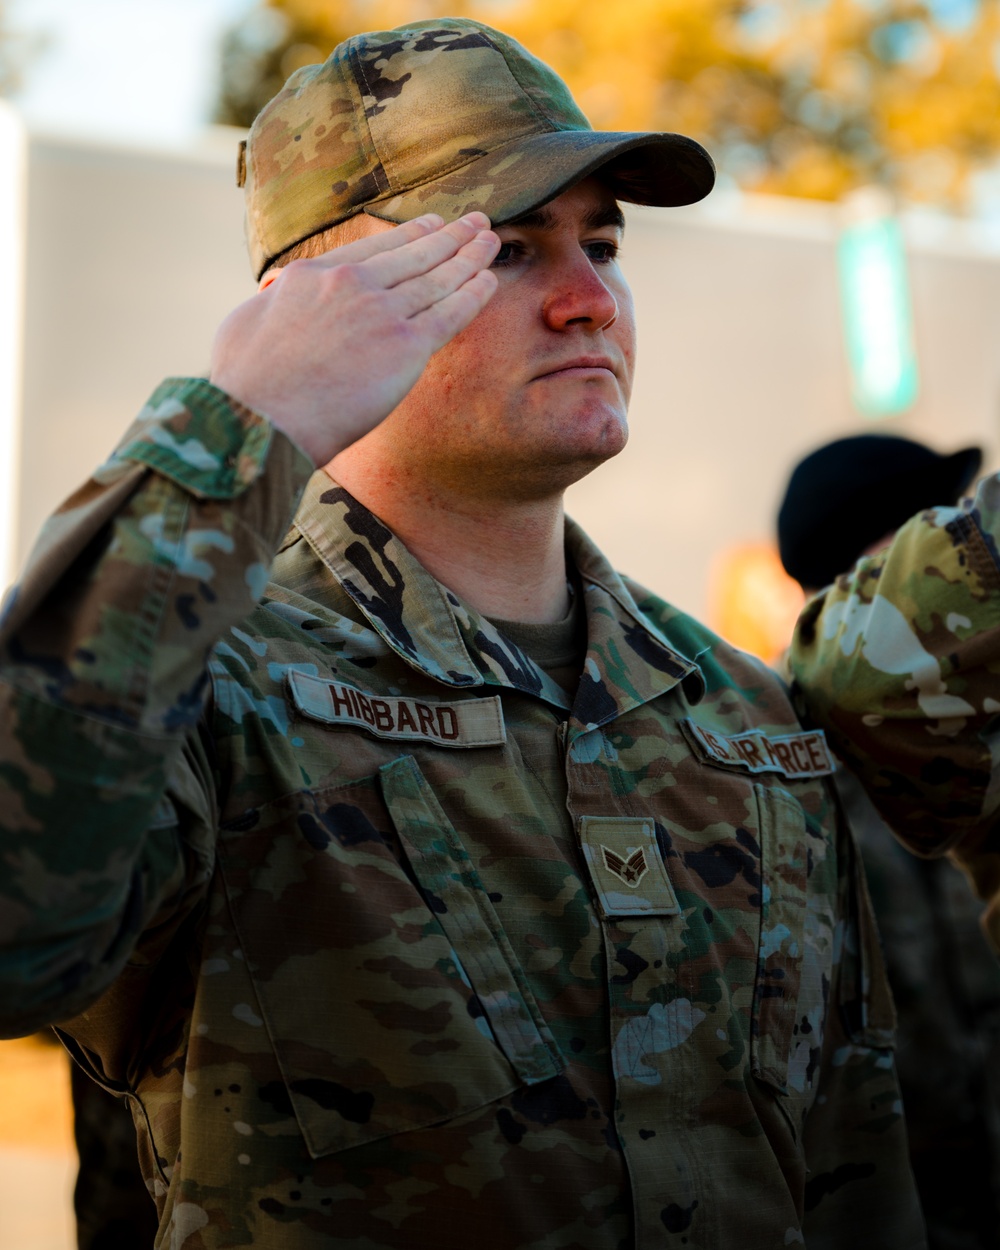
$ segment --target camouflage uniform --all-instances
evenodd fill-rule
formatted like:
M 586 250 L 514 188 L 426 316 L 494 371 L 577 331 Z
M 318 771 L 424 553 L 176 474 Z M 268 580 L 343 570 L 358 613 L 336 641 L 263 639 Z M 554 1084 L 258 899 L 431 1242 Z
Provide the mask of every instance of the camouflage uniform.
M 259 417 L 199 380 L 163 385 L 110 462 L 50 521 L 2 628 L 4 877 L 1 1005 L 9 1034 L 55 1018 L 80 1064 L 133 1102 L 145 1174 L 162 1212 L 160 1244 L 171 1249 L 466 1246 L 471 1235 L 484 1247 L 686 1247 L 923 1247 L 891 1054 L 893 1017 L 856 856 L 835 817 L 822 734 L 802 732 L 782 689 L 762 667 L 613 572 L 583 534 L 571 527 L 568 544 L 584 588 L 589 650 L 572 710 L 563 691 L 491 625 L 433 580 L 386 528 Z
M 1000 711 L 1000 666 L 996 655 L 997 619 L 1000 612 L 1000 478 L 984 478 L 973 500 L 961 506 L 931 509 L 908 521 L 887 550 L 864 560 L 808 605 L 799 625 L 790 661 L 811 716 L 832 733 L 838 750 L 863 781 L 878 808 L 905 845 L 922 856 L 949 853 L 964 867 L 987 904 L 983 925 L 995 948 L 1000 948 L 1000 863 L 995 832 L 998 789 L 996 712 Z M 949 1101 L 949 1121 L 955 1128 L 973 1096 L 981 1128 L 952 1143 L 951 1158 L 972 1158 L 963 1180 L 967 1186 L 974 1168 L 982 1204 L 989 1210 L 979 1244 L 1000 1244 L 995 1205 L 999 1191 L 995 1120 L 996 978 L 976 974 L 982 956 L 967 944 L 937 954 L 953 993 L 986 1008 L 974 1022 L 968 1018 L 953 1022 L 954 1037 L 974 1053 L 965 1056 L 970 1084 L 981 1070 L 982 1082 L 975 1089 L 938 1088 L 938 1098 Z M 939 999 L 928 1005 L 940 1032 L 948 1027 L 952 1004 Z M 949 1175 L 942 1173 L 936 1180 L 946 1190 Z M 937 1051 L 926 1055 L 925 1066 L 934 1064 Z
M 974 897 L 965 875 L 946 859 L 916 858 L 894 839 L 853 774 L 840 769 L 836 777 L 846 815 L 861 852 L 898 1017 L 896 1057 L 912 1164 L 928 1229 L 930 1250 L 979 1250 L 1000 1245 L 1000 967 L 978 924 L 983 904 Z

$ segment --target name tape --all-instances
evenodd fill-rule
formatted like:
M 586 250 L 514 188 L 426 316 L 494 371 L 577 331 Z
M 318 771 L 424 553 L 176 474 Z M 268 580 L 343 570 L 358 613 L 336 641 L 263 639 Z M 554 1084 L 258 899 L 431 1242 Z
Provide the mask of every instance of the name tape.
M 689 737 L 699 752 L 711 762 L 737 768 L 752 773 L 777 773 L 789 779 L 812 778 L 834 774 L 835 766 L 823 732 L 816 730 L 771 737 L 759 731 L 749 731 L 732 737 L 708 730 L 687 719 L 685 724 Z
M 459 748 L 501 745 L 507 741 L 500 698 L 496 696 L 445 702 L 367 693 L 344 683 L 291 671 L 286 678 L 294 707 L 304 716 L 328 724 L 353 726 L 383 738 L 426 741 L 442 746 Z

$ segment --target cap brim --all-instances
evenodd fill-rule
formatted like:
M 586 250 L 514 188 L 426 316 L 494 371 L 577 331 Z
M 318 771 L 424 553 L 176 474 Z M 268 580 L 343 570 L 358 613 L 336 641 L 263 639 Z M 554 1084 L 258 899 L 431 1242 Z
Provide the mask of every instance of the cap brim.
M 663 206 L 678 206 L 697 202 L 709 193 L 715 181 L 715 167 L 707 151 L 687 136 L 669 133 L 626 133 L 582 130 L 578 131 L 554 131 L 519 138 L 420 186 L 366 204 L 365 213 L 397 224 L 432 211 L 451 221 L 473 210 L 485 213 L 495 225 L 502 225 L 550 201 L 586 177 L 599 171 L 617 198 L 634 203 Z

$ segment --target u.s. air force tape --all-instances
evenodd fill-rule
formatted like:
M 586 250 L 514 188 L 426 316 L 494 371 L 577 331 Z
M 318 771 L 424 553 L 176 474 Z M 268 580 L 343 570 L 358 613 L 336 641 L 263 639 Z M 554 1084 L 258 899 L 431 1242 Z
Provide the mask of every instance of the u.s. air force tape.
M 699 726 L 689 719 L 683 722 L 687 736 L 697 753 L 708 762 L 753 773 L 777 773 L 790 780 L 812 778 L 833 774 L 835 767 L 823 731 L 815 730 L 772 736 L 753 730 L 730 736 Z
M 448 701 L 373 694 L 335 680 L 317 677 L 292 670 L 287 673 L 287 684 L 293 704 L 298 712 L 310 719 L 333 725 L 354 726 L 382 738 L 423 741 L 446 747 L 463 748 L 501 745 L 507 740 L 499 696 Z

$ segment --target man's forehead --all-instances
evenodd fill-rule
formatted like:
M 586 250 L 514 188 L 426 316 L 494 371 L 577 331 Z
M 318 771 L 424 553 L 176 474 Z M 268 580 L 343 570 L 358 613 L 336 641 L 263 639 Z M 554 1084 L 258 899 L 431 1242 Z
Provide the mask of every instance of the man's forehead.
M 507 227 L 546 230 L 554 230 L 566 219 L 567 213 L 576 218 L 580 226 L 586 229 L 599 229 L 610 227 L 624 233 L 625 220 L 622 210 L 611 192 L 596 179 L 588 178 L 546 204 L 521 215 L 497 228 L 501 230 Z

